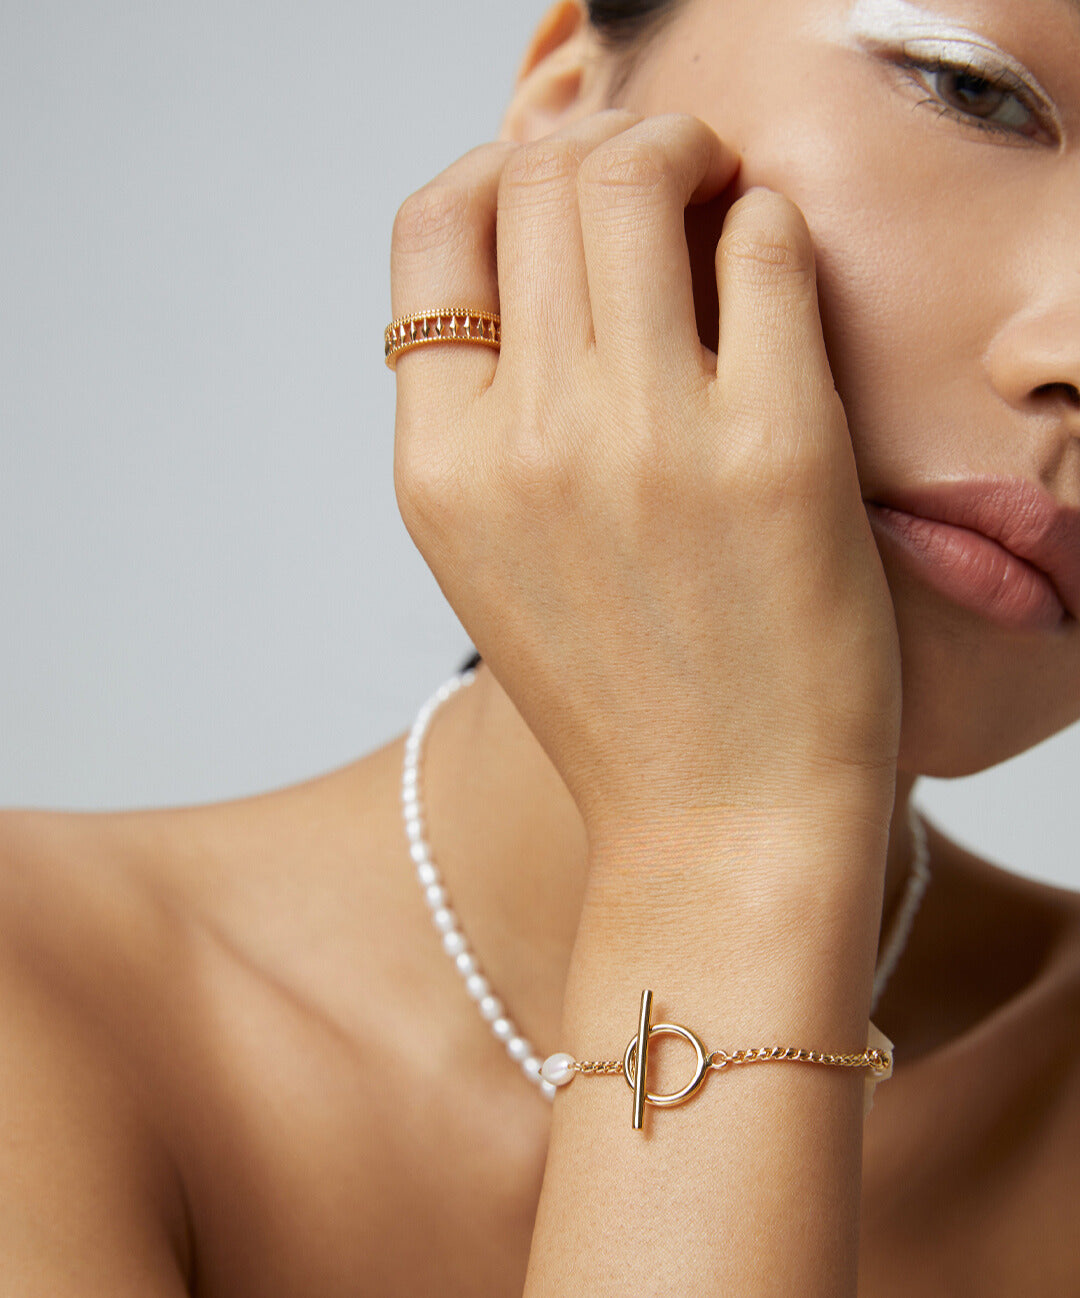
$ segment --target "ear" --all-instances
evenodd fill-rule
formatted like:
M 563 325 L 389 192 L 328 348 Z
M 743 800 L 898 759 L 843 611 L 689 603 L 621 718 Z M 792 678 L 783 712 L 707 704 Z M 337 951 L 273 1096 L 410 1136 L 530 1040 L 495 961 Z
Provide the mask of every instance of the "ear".
M 562 126 L 603 108 L 606 102 L 605 79 L 607 61 L 599 47 L 582 0 L 557 0 L 545 14 L 533 35 L 518 69 L 514 94 L 506 111 L 498 139 L 523 143 L 543 137 Z

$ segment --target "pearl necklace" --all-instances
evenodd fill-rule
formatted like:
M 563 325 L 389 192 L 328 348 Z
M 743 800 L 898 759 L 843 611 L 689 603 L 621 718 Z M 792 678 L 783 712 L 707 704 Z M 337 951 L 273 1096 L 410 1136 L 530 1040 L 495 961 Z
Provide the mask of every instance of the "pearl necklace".
M 531 1042 L 520 1031 L 483 972 L 451 906 L 449 896 L 425 836 L 421 808 L 420 767 L 424 740 L 434 712 L 460 689 L 472 683 L 477 673 L 470 667 L 447 680 L 421 708 L 406 739 L 402 786 L 402 797 L 405 831 L 417 877 L 446 953 L 452 959 L 468 993 L 495 1037 L 504 1044 L 510 1058 L 550 1101 L 558 1088 L 540 1077 L 541 1060 Z M 908 821 L 916 846 L 905 889 L 888 934 L 879 951 L 872 996 L 871 1015 L 904 949 L 930 876 L 925 826 L 909 799 Z

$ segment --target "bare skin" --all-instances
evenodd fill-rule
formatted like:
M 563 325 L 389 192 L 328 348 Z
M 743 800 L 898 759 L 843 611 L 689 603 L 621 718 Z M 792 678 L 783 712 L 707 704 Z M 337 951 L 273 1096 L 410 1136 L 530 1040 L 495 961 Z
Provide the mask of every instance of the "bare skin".
M 521 1294 L 552 1123 L 549 1105 L 516 1074 L 467 1001 L 429 923 L 404 846 L 398 802 L 401 740 L 351 766 L 295 788 L 224 806 L 100 816 L 7 812 L 0 827 L 0 962 L 5 1110 L 0 1175 L 0 1251 L 10 1292 L 67 1294 Z M 903 152 L 910 119 L 876 98 L 871 136 L 859 135 L 867 65 L 787 29 L 794 4 L 726 7 L 736 61 L 710 55 L 713 81 L 685 76 L 699 48 L 716 48 L 716 10 L 695 2 L 625 94 L 633 110 L 695 112 L 740 146 L 746 183 L 774 184 L 799 201 L 816 239 L 825 330 L 865 493 L 900 482 L 990 471 L 1038 478 L 1075 504 L 1077 298 L 1065 296 L 1062 178 L 1077 154 L 999 152 L 926 115 L 921 152 Z M 1080 1085 L 1075 1026 L 1080 987 L 1080 899 L 1009 875 L 931 833 L 933 882 L 903 962 L 874 1018 L 896 1044 L 898 1066 L 864 1127 L 859 1294 L 1072 1292 L 1080 1283 L 1070 1226 L 1080 1192 L 1072 1153 L 1080 1136 Z M 564 782 L 506 695 L 487 670 L 436 719 L 425 773 L 431 840 L 462 920 L 512 1013 L 542 1050 L 558 1049 L 561 1010 L 586 876 L 585 830 Z M 886 548 L 883 554 L 904 655 L 904 728 L 884 883 L 884 916 L 894 907 L 911 853 L 903 813 L 918 770 L 949 775 L 986 766 L 1071 723 L 1079 710 L 1077 632 L 1045 637 L 1005 633 L 924 588 Z M 504 132 L 528 141 L 605 103 L 605 83 L 572 4 L 556 5 L 530 50 Z M 949 247 L 940 185 L 960 168 L 974 202 L 1005 163 L 1023 172 L 1031 203 L 1002 208 L 1004 226 L 987 233 L 995 202 Z M 1071 88 L 1070 38 L 1053 0 L 1041 0 L 1019 44 L 1049 43 L 1042 80 Z M 982 231 L 988 239 L 980 275 L 965 277 L 941 322 L 921 302 Z M 782 99 L 815 75 L 809 101 L 835 116 L 795 145 L 779 125 L 794 118 Z M 857 150 L 887 127 L 913 173 L 869 169 Z M 966 17 L 1002 27 L 1001 6 L 956 5 Z M 753 99 L 767 47 L 776 101 Z M 1027 252 L 1023 261 L 993 255 L 1010 238 Z M 910 200 L 895 228 L 877 217 Z M 936 382 L 912 388 L 932 358 Z M 881 233 L 897 258 L 883 270 Z M 886 268 L 908 291 L 889 294 Z
M 9 1291 L 92 1294 L 196 1292 L 207 1295 L 520 1295 L 545 1157 L 551 1107 L 519 1077 L 476 1014 L 440 947 L 412 874 L 397 808 L 401 739 L 353 765 L 306 784 L 233 804 L 112 816 L 7 813 L 4 822 L 5 1088 L 7 1129 L 5 1182 L 38 1175 L 63 1193 L 3 1202 L 4 1258 L 20 1257 Z M 1080 907 L 1075 896 L 1006 874 L 930 831 L 934 880 L 904 959 L 875 1017 L 896 1042 L 898 1066 L 866 1123 L 860 1294 L 1062 1292 L 1079 1280 L 1068 1220 L 1080 1189 L 1073 1152 L 1080 1129 L 1080 1085 L 1074 1025 L 1080 986 Z M 544 755 L 507 712 L 483 704 L 497 689 L 482 669 L 474 689 L 451 701 L 433 726 L 427 772 L 432 841 L 471 936 L 520 1022 L 538 1043 L 558 1047 L 558 980 L 568 961 L 573 921 L 546 933 L 508 932 L 484 905 L 514 860 L 521 888 L 551 897 L 539 884 L 572 861 L 581 825 Z M 524 798 L 514 818 L 497 815 L 509 785 Z M 73 1257 L 80 1259 L 78 1288 L 62 1287 Z M 26 1254 L 29 1210 L 41 1240 Z M 73 1094 L 67 1073 L 77 1067 L 84 1082 Z M 551 827 L 539 850 L 533 823 Z

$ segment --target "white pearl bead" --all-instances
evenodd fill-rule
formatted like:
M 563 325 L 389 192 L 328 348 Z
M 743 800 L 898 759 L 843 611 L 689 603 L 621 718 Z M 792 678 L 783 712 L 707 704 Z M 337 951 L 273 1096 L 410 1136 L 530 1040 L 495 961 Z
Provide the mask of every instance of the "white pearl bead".
M 440 876 L 438 869 L 426 856 L 417 863 L 417 878 L 422 886 L 427 887 L 439 882 Z
M 486 1021 L 491 1022 L 503 1016 L 504 1010 L 503 1002 L 496 996 L 487 994 L 479 1003 L 479 1008 L 481 1015 Z
M 541 1080 L 540 1075 L 541 1061 L 536 1055 L 529 1055 L 521 1064 L 522 1070 L 528 1078 L 538 1084 Z
M 424 893 L 427 904 L 432 910 L 438 910 L 445 907 L 448 897 L 447 890 L 438 883 L 427 886 Z
M 557 1092 L 557 1087 L 546 1081 L 541 1081 L 540 1088 L 541 1092 L 548 1101 L 553 1101 Z
M 518 1062 L 524 1061 L 532 1052 L 531 1044 L 523 1037 L 518 1036 L 511 1039 L 507 1044 L 507 1049 L 511 1058 Z
M 406 825 L 406 833 L 411 843 L 418 841 L 423 837 L 423 827 L 419 818 L 412 818 Z
M 466 986 L 469 996 L 478 1002 L 490 994 L 490 985 L 486 977 L 478 973 L 472 973 L 466 980 Z
M 435 927 L 441 932 L 445 933 L 457 927 L 457 921 L 456 916 L 452 909 L 447 907 L 443 907 L 438 909 L 434 912 L 432 917 Z
M 502 1017 L 495 1020 L 491 1026 L 494 1034 L 496 1038 L 504 1042 L 508 1041 L 515 1035 L 514 1026 L 511 1020 L 505 1017 Z
M 449 956 L 455 957 L 467 948 L 467 940 L 461 932 L 454 928 L 443 935 L 443 943 L 444 949 Z
M 457 956 L 455 963 L 460 976 L 467 977 L 479 970 L 478 962 L 475 956 L 470 952 L 466 951 Z
M 564 1085 L 573 1079 L 574 1073 L 572 1066 L 574 1062 L 573 1056 L 564 1052 L 558 1052 L 545 1059 L 540 1070 L 541 1078 L 555 1086 Z

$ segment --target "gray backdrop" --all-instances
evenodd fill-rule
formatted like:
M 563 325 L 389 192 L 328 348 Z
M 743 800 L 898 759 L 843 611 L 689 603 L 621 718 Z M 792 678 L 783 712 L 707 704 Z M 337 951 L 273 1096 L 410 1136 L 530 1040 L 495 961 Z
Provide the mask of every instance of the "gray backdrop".
M 0 725 L 0 804 L 100 808 L 217 800 L 291 782 L 347 762 L 405 729 L 420 703 L 471 647 L 398 518 L 392 487 L 393 379 L 382 363 L 381 332 L 389 311 L 388 244 L 399 201 L 470 147 L 495 134 L 526 39 L 545 5 L 467 0 L 376 5 L 369 0 L 261 6 L 247 0 L 121 1 L 95 6 L 50 0 L 4 0 L 0 7 Z M 1017 760 L 971 780 L 922 783 L 920 803 L 962 839 L 1022 872 L 1080 888 L 1076 843 L 1080 732 L 1074 729 Z

